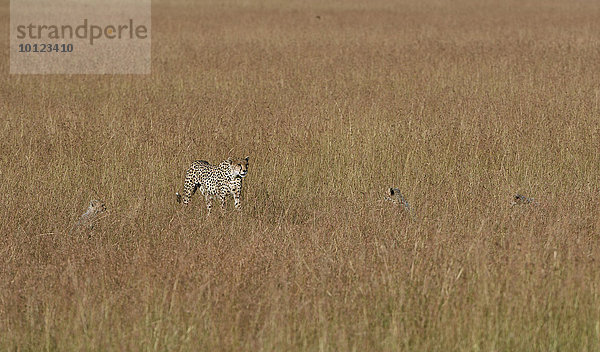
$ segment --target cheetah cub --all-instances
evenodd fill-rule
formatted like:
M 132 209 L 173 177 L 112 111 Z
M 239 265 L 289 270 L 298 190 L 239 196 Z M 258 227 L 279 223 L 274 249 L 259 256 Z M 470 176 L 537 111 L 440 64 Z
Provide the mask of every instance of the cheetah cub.
M 89 206 L 84 214 L 81 215 L 75 227 L 79 229 L 85 229 L 89 230 L 93 229 L 93 228 L 97 221 L 99 215 L 106 211 L 106 208 L 104 202 L 100 200 L 94 200 L 90 201 Z
M 407 202 L 398 188 L 391 188 L 390 187 L 388 196 L 385 197 L 385 200 L 398 204 L 398 206 L 402 207 L 410 211 L 412 209 L 411 208 L 408 202 Z
M 535 204 L 535 199 L 533 198 L 527 197 L 523 195 L 519 194 L 516 194 L 513 198 L 511 202 L 511 207 L 515 206 L 516 205 L 520 205 Z
M 408 213 L 409 217 L 413 220 L 417 220 L 416 214 L 415 214 L 414 210 L 408 202 L 404 197 L 401 192 L 398 188 L 389 188 L 388 194 L 385 198 L 386 201 L 389 201 L 399 207 L 404 211 Z

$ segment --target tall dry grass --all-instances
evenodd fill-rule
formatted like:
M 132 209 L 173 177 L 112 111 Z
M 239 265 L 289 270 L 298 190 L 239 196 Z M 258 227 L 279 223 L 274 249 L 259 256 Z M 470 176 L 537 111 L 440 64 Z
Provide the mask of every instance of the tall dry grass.
M 8 51 L 1 56 L 0 97 L 0 350 L 174 350 L 479 351 L 594 351 L 600 349 L 600 205 L 600 59 L 600 3 L 589 1 L 332 1 L 269 1 L 156 2 L 153 7 L 153 70 L 150 76 L 8 76 Z M 186 209 L 177 205 L 174 194 L 181 189 L 185 170 L 195 158 L 218 162 L 228 156 L 250 156 L 250 173 L 245 182 L 243 211 L 207 214 L 198 194 Z M 67 233 L 91 198 L 103 198 L 110 210 L 88 237 Z M 415 209 L 416 220 L 381 202 L 387 187 L 399 187 Z M 516 191 L 537 198 L 537 207 L 509 207 L 511 197 Z M 1 19 L 8 23 L 8 4 L 3 2 Z M 0 40 L 8 48 L 6 34 Z

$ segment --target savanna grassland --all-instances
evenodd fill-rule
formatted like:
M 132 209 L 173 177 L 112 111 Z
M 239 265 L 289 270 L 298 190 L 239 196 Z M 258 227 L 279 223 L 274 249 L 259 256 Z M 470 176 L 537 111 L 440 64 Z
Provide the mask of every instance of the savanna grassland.
M 600 341 L 600 1 L 281 1 L 239 1 L 155 1 L 152 10 L 152 75 L 134 76 L 8 75 L 8 1 L 0 9 L 3 26 L 0 95 L 0 351 L 128 350 L 161 351 L 599 351 Z M 250 156 L 249 176 L 244 181 L 243 210 L 220 212 L 218 206 L 207 219 L 203 198 L 197 193 L 186 209 L 175 202 L 175 191 L 181 192 L 185 171 L 193 160 L 204 159 L 216 163 L 230 156 Z M 108 210 L 93 230 L 82 234 L 68 231 L 93 198 L 104 199 Z M 383 201 L 387 187 L 399 187 L 415 210 L 415 218 Z M 537 205 L 509 207 L 515 192 L 536 198 Z

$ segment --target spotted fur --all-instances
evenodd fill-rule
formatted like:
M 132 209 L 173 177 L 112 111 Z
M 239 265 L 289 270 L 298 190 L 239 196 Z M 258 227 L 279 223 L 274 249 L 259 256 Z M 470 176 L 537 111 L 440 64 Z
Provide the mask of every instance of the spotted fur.
M 212 199 L 218 197 L 221 203 L 221 207 L 224 208 L 226 198 L 229 194 L 233 196 L 236 208 L 239 208 L 241 204 L 240 200 L 242 187 L 242 179 L 247 175 L 248 169 L 248 157 L 235 161 L 228 159 L 222 162 L 218 165 L 212 165 L 203 160 L 194 161 L 188 170 L 185 178 L 183 195 L 176 193 L 178 202 L 187 205 L 198 188 L 205 198 L 207 209 L 210 214 L 212 206 Z

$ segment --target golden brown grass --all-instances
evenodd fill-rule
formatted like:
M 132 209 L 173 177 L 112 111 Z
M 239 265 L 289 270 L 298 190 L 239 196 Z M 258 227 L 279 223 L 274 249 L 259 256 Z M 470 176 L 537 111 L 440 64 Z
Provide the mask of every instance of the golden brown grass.
M 262 2 L 234 1 L 155 3 L 153 9 L 153 74 L 148 76 L 7 76 L 8 52 L 1 57 L 0 110 L 0 350 L 153 350 L 496 351 L 596 351 L 600 349 L 600 155 L 600 36 L 600 2 L 588 1 L 354 1 L 312 2 L 275 0 Z M 250 156 L 250 173 L 245 182 L 243 212 L 216 213 L 206 220 L 204 203 L 198 194 L 186 209 L 174 202 L 186 169 L 195 158 L 217 162 L 228 156 Z M 66 234 L 93 197 L 105 200 L 109 211 L 89 237 Z M 389 186 L 399 187 L 415 209 L 416 220 L 381 202 Z M 537 206 L 509 207 L 516 192 L 537 198 Z M 1 19 L 8 22 L 8 4 L 3 5 Z

